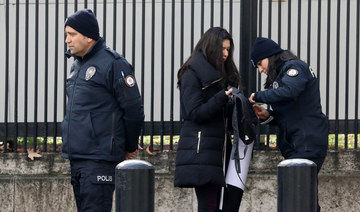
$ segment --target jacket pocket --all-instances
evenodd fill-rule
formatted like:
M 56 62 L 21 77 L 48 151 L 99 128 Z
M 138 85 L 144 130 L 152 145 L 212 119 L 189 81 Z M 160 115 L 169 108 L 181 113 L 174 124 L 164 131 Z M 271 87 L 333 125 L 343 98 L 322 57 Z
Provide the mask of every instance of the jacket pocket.
M 99 149 L 102 153 L 111 154 L 116 150 L 114 149 L 113 149 L 115 145 L 115 134 L 116 126 L 115 113 L 110 111 L 94 111 L 92 112 L 91 113 L 91 119 L 93 123 L 94 131 L 95 136 L 97 141 L 99 141 Z
M 201 136 L 201 131 L 198 131 L 198 137 L 197 148 L 197 152 L 198 154 L 200 150 Z
M 92 121 L 90 113 L 72 113 L 70 119 L 70 125 L 68 131 L 71 134 L 68 134 L 69 138 L 71 141 L 71 153 L 74 154 L 95 154 L 98 150 L 99 145 L 99 141 L 96 139 Z
M 93 123 L 94 129 L 94 133 L 96 137 L 109 137 L 113 135 L 114 131 L 114 130 L 116 126 L 112 126 L 115 124 L 115 114 L 111 111 L 103 111 L 101 112 L 90 112 L 91 116 L 91 120 Z

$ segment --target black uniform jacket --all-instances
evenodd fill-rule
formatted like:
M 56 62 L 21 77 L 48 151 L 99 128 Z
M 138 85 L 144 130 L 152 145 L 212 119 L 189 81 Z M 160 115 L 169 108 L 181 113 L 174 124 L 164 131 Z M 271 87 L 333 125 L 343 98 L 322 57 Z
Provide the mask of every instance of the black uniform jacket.
M 278 146 L 282 154 L 286 158 L 295 158 L 299 157 L 308 158 L 317 158 L 326 156 L 328 144 L 328 135 L 327 118 L 322 112 L 318 80 L 315 75 L 306 63 L 300 60 L 293 60 L 285 62 L 278 70 L 279 72 L 276 79 L 272 85 L 272 89 L 261 91 L 256 93 L 254 98 L 256 102 L 261 102 L 270 104 L 273 110 L 269 112 L 275 118 L 274 121 L 279 127 L 278 142 Z
M 120 55 L 106 46 L 104 41 L 101 37 L 92 47 L 82 59 L 71 54 L 75 60 L 72 66 L 70 74 L 66 82 L 66 89 L 68 100 L 66 110 L 66 114 L 62 123 L 62 137 L 63 141 L 62 154 L 63 158 L 76 159 L 92 159 L 118 162 L 124 160 L 125 152 L 134 152 L 137 148 L 139 134 L 143 124 L 144 116 L 142 101 L 134 76 L 133 70 L 130 64 Z M 69 56 L 69 50 L 66 55 Z
M 185 73 L 181 81 L 180 94 L 181 114 L 183 121 L 176 157 L 176 165 L 174 181 L 174 185 L 180 187 L 191 187 L 209 184 L 225 185 L 225 180 L 222 168 L 223 168 L 222 157 L 225 139 L 225 107 L 228 101 L 225 90 L 220 87 L 221 76 L 219 71 L 214 68 L 205 58 L 199 51 L 189 65 L 189 69 Z

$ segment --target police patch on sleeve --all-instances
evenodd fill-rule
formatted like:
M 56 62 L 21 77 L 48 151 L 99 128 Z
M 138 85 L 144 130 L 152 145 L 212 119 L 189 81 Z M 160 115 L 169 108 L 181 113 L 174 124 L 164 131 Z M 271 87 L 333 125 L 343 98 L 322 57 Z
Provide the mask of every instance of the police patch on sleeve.
M 295 69 L 290 69 L 287 71 L 287 75 L 291 77 L 294 77 L 298 75 L 298 71 Z
M 134 86 L 136 82 L 135 83 L 135 78 L 131 75 L 127 75 L 125 79 L 125 84 L 129 87 L 133 87 Z
M 92 66 L 88 68 L 86 72 L 85 78 L 87 81 L 91 79 L 95 74 L 96 72 L 96 68 L 93 66 Z

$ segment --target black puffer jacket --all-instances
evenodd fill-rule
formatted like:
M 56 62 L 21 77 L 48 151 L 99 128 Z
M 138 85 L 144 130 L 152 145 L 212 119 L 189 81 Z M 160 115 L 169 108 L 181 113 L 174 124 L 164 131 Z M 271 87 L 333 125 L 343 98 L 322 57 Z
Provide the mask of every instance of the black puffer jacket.
M 224 89 L 220 87 L 221 77 L 220 72 L 213 67 L 205 58 L 200 51 L 189 64 L 189 69 L 185 72 L 181 81 L 180 91 L 181 113 L 183 121 L 176 157 L 176 168 L 175 172 L 174 185 L 178 187 L 192 187 L 207 184 L 225 185 L 225 180 L 223 170 L 223 152 L 225 141 L 225 127 L 226 107 L 228 100 Z

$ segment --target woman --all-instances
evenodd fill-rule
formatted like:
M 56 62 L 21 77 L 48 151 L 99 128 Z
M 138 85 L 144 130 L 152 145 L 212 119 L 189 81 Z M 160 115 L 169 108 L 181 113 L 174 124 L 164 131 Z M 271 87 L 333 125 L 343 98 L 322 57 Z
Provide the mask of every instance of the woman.
M 328 143 L 328 135 L 327 120 L 322 111 L 318 81 L 315 75 L 309 65 L 299 59 L 290 51 L 281 49 L 279 45 L 270 39 L 258 37 L 253 46 L 251 55 L 253 64 L 260 72 L 266 74 L 267 78 L 264 87 L 268 89 L 251 94 L 249 101 L 254 104 L 253 107 L 259 119 L 266 123 L 272 123 L 279 126 L 278 142 L 278 146 L 285 159 L 302 158 L 312 160 L 317 166 L 318 173 L 325 159 L 327 153 Z M 266 110 L 262 107 L 256 104 L 257 102 L 270 104 L 273 110 Z M 319 205 L 317 210 L 320 211 Z
M 233 61 L 233 55 L 234 47 L 232 37 L 225 29 L 218 27 L 214 27 L 209 29 L 200 39 L 191 55 L 178 71 L 178 85 L 180 92 L 181 115 L 183 122 L 176 157 L 176 167 L 174 181 L 174 185 L 178 187 L 194 187 L 197 196 L 198 204 L 198 211 L 218 211 L 221 191 L 221 189 L 225 184 L 225 180 L 223 168 L 223 154 L 226 146 L 231 147 L 231 142 L 227 137 L 226 122 L 231 111 L 227 108 L 232 89 L 226 90 L 227 86 L 239 87 L 240 77 L 236 67 Z

